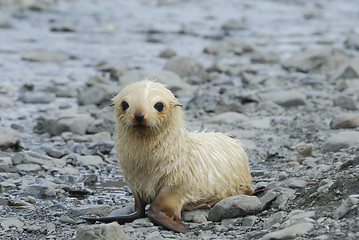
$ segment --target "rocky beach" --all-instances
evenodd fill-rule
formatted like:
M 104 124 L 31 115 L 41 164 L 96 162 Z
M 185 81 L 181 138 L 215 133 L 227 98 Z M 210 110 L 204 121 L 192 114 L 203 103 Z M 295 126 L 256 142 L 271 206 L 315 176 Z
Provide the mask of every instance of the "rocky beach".
M 210 0 L 206 1 L 192 0 L 177 1 L 173 0 L 0 0 L 0 239 L 73 239 L 77 240 L 96 239 L 265 239 L 359 239 L 359 3 L 354 0 L 313 1 L 297 0 Z M 225 199 L 210 209 L 202 209 L 182 212 L 182 218 L 190 233 L 176 233 L 155 225 L 146 217 L 127 224 L 88 224 L 79 217 L 84 215 L 113 216 L 133 212 L 133 195 L 121 175 L 114 147 L 114 117 L 111 100 L 125 85 L 145 78 L 158 81 L 167 85 L 183 105 L 186 126 L 189 130 L 225 132 L 241 141 L 248 155 L 254 187 L 265 187 L 265 191 L 255 196 L 235 196 Z

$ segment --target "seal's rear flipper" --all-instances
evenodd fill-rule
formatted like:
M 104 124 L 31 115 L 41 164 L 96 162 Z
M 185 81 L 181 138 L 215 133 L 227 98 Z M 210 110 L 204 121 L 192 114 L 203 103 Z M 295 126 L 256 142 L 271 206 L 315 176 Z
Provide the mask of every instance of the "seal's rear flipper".
M 182 223 L 181 216 L 181 211 L 183 204 L 182 204 L 180 196 L 178 196 L 179 192 L 180 191 L 172 189 L 164 190 L 156 196 L 149 209 L 147 215 L 151 221 L 158 225 L 165 227 L 167 229 L 172 230 L 176 232 L 185 233 L 189 231 Z

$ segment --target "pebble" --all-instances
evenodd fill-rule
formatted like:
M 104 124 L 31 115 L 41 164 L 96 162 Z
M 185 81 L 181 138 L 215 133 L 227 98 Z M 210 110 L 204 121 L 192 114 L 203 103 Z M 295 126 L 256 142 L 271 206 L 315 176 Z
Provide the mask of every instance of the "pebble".
M 66 58 L 66 56 L 62 54 L 52 51 L 43 50 L 39 50 L 37 51 L 30 51 L 24 54 L 22 58 L 22 59 L 27 61 L 44 62 L 63 62 Z
M 19 132 L 10 128 L 0 126 L 0 150 L 5 150 L 9 148 L 18 148 L 20 144 L 20 136 Z
M 298 159 L 303 159 L 307 157 L 311 157 L 313 156 L 314 144 L 310 143 L 311 144 L 307 144 L 298 148 Z
M 355 131 L 342 131 L 344 132 L 339 132 L 334 134 L 325 141 L 323 148 L 323 152 L 337 152 L 341 150 L 342 149 L 352 147 L 359 146 L 359 132 Z
M 111 211 L 111 207 L 107 205 L 85 205 L 83 206 L 73 207 L 69 209 L 68 214 L 69 216 L 74 218 L 77 217 L 87 215 L 108 215 Z
M 124 233 L 121 227 L 118 223 L 114 222 L 108 224 L 86 225 L 80 225 L 77 230 L 75 240 L 126 240 L 128 239 L 126 235 Z
M 0 221 L 0 225 L 6 230 L 13 227 L 18 228 L 22 228 L 24 225 L 24 223 L 17 218 L 15 217 L 11 218 L 9 218 L 1 220 Z
M 77 161 L 81 163 L 82 165 L 87 166 L 93 166 L 97 168 L 101 167 L 99 166 L 105 164 L 105 163 L 100 156 L 94 156 L 88 155 L 90 156 L 79 156 L 77 157 Z
M 272 52 L 261 52 L 255 51 L 257 52 L 252 53 L 251 62 L 254 63 L 270 64 L 274 64 L 274 63 L 278 62 L 278 57 L 276 53 Z
M 344 52 L 339 50 L 327 48 L 317 50 L 309 49 L 295 54 L 283 63 L 283 68 L 287 70 L 293 70 L 306 73 L 308 72 L 320 70 L 330 70 L 338 68 L 342 63 L 347 61 L 347 57 Z
M 195 59 L 191 57 L 181 56 L 174 56 L 168 60 L 164 67 L 164 70 L 176 72 L 181 78 L 192 76 L 196 76 L 200 78 L 203 82 L 207 79 L 207 73 L 205 69 L 201 63 Z
M 269 218 L 265 219 L 264 218 L 263 227 L 265 229 L 267 229 L 278 223 L 282 223 L 285 216 L 286 216 L 286 212 L 281 211 L 276 213 L 275 213 L 270 216 Z
M 292 90 L 286 90 L 288 91 L 282 90 L 278 90 L 274 91 L 262 93 L 259 96 L 262 100 L 267 101 L 271 101 L 283 107 L 292 107 L 296 106 L 305 105 L 306 103 L 306 96 L 299 92 L 300 91 Z
M 342 108 L 350 110 L 358 110 L 358 108 L 355 100 L 351 97 L 344 95 L 340 95 L 338 98 L 334 99 L 334 101 L 333 105 L 336 106 L 342 107 Z
M 64 132 L 71 132 L 75 134 L 84 135 L 86 132 L 87 127 L 95 120 L 90 116 L 86 114 L 76 114 L 74 115 L 69 115 L 67 116 L 65 115 L 58 118 L 47 117 L 43 120 L 45 121 L 44 125 L 44 129 L 52 135 L 56 136 L 60 135 Z
M 263 236 L 262 240 L 286 239 L 293 239 L 300 236 L 305 234 L 314 229 L 314 225 L 313 224 L 308 222 L 303 222 L 305 223 L 299 223 L 285 228 L 280 230 L 269 233 Z
M 24 103 L 39 104 L 47 104 L 52 102 L 55 101 L 55 94 L 47 93 L 37 93 L 30 92 L 26 93 L 23 93 L 18 99 Z
M 343 113 L 345 114 L 341 114 L 334 117 L 330 124 L 330 126 L 332 129 L 336 129 L 353 128 L 359 127 L 359 113 Z
M 206 221 L 207 221 L 208 215 L 209 210 L 207 209 L 195 209 L 197 210 L 187 211 L 182 212 L 182 217 L 183 221 L 189 222 L 202 223 Z
M 222 29 L 225 30 L 229 31 L 234 30 L 243 30 L 247 29 L 247 27 L 244 21 L 242 20 L 235 19 L 231 19 L 229 20 L 222 25 Z
M 241 195 L 237 195 L 224 199 L 219 202 L 210 210 L 208 215 L 208 219 L 212 221 L 220 221 L 226 218 L 232 218 L 250 215 L 260 212 L 262 209 L 262 205 L 260 201 L 257 197 L 253 196 Z

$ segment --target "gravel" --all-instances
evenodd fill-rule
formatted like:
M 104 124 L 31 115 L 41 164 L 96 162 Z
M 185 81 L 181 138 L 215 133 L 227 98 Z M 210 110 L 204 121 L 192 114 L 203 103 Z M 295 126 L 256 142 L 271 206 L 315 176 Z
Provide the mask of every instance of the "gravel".
M 0 124 L 0 239 L 291 239 L 359 239 L 359 184 L 359 129 L 358 120 L 359 98 L 359 54 L 357 1 L 296 1 L 292 0 L 196 1 L 94 1 L 46 0 L 14 1 L 0 0 L 0 31 L 1 37 Z M 190 232 L 178 234 L 153 224 L 147 217 L 120 226 L 116 223 L 89 225 L 78 216 L 94 214 L 103 216 L 130 213 L 133 209 L 133 196 L 118 167 L 114 142 L 114 118 L 111 105 L 111 98 L 125 85 L 144 78 L 154 79 L 167 85 L 182 102 L 187 128 L 193 131 L 218 131 L 227 133 L 241 140 L 248 155 L 255 188 L 265 186 L 266 190 L 254 196 L 235 196 L 224 200 L 211 208 L 182 212 L 183 220 Z

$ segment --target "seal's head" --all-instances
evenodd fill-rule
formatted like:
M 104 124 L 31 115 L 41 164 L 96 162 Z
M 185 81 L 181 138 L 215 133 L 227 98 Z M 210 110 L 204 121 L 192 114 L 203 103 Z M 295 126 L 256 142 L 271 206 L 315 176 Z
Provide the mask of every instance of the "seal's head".
M 177 120 L 182 110 L 177 106 L 181 106 L 178 101 L 169 89 L 166 88 L 163 84 L 147 80 L 143 80 L 126 86 L 118 95 L 113 98 L 114 107 L 116 116 L 116 125 L 126 131 L 130 131 L 143 134 L 149 132 L 161 131 L 165 126 L 165 125 L 173 123 L 173 120 Z M 175 113 L 176 117 L 173 116 Z

